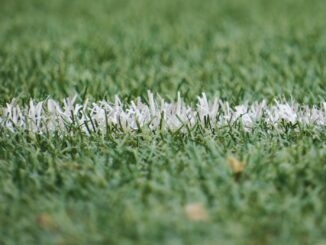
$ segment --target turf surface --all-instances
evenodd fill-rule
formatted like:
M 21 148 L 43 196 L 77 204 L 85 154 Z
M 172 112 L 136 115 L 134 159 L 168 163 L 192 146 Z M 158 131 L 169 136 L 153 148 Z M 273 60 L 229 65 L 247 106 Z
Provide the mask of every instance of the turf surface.
M 262 125 L 248 133 L 239 124 L 214 131 L 200 127 L 192 133 L 170 132 L 159 133 L 139 132 L 86 135 L 75 130 L 71 135 L 49 134 L 39 135 L 24 131 L 11 132 L 5 128 L 0 128 L 0 244 L 238 244 L 324 244 L 326 240 L 325 202 L 326 198 L 326 130 L 285 125 L 281 132 L 269 129 Z M 127 102 L 138 96 L 145 98 L 148 89 L 159 93 L 167 99 L 175 99 L 178 90 L 188 103 L 193 103 L 200 92 L 206 92 L 209 97 L 217 96 L 233 104 L 264 99 L 270 101 L 276 98 L 294 99 L 301 103 L 311 105 L 326 101 L 326 4 L 324 0 L 228 1 L 171 0 L 157 1 L 144 0 L 128 1 L 37 1 L 2 0 L 0 10 L 0 107 L 15 97 L 19 103 L 27 103 L 30 98 L 45 99 L 49 96 L 58 100 L 79 93 L 78 101 L 112 98 L 117 93 Z M 189 204 L 198 207 L 189 213 Z

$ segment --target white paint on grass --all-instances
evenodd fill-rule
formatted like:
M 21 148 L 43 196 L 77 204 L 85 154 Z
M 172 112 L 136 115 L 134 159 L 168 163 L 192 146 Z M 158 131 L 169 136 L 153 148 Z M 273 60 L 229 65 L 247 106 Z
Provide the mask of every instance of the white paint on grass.
M 142 102 L 140 98 L 127 104 L 123 104 L 117 95 L 114 102 L 105 101 L 103 100 L 96 103 L 86 100 L 83 104 L 75 103 L 76 97 L 64 99 L 62 103 L 52 99 L 48 99 L 44 101 L 36 102 L 31 98 L 29 105 L 19 105 L 13 100 L 2 109 L 2 114 L 0 117 L 0 127 L 6 127 L 14 132 L 18 128 L 41 133 L 51 131 L 58 131 L 63 133 L 71 131 L 71 127 L 78 128 L 87 134 L 96 131 L 106 132 L 106 130 L 113 129 L 121 131 L 128 131 L 141 129 L 158 130 L 190 130 L 194 127 L 200 125 L 204 127 L 215 128 L 233 124 L 239 122 L 248 130 L 260 123 L 264 123 L 268 125 L 276 128 L 283 123 L 306 125 L 322 128 L 326 125 L 326 101 L 317 106 L 310 106 L 303 105 L 293 102 L 285 102 L 277 101 L 269 106 L 265 101 L 250 103 L 245 103 L 237 106 L 231 107 L 228 102 L 224 102 L 216 98 L 209 101 L 204 93 L 199 97 L 196 105 L 193 107 L 185 103 L 179 95 L 176 102 L 167 102 L 158 95 L 155 99 L 151 92 L 148 92 L 148 103 Z

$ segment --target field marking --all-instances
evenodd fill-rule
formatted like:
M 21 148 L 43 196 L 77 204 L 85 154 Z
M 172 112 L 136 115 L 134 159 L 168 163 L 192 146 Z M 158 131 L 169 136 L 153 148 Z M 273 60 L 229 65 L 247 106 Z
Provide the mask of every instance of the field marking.
M 228 102 L 222 101 L 217 98 L 209 101 L 204 93 L 198 97 L 196 106 L 192 107 L 186 104 L 178 94 L 177 101 L 171 103 L 166 101 L 159 96 L 154 97 L 153 93 L 148 92 L 148 96 L 147 103 L 142 102 L 140 98 L 127 104 L 123 104 L 118 96 L 115 96 L 114 102 L 105 101 L 103 100 L 96 103 L 87 100 L 82 104 L 75 103 L 76 97 L 64 99 L 62 103 L 52 99 L 47 99 L 36 103 L 32 98 L 29 104 L 20 106 L 13 100 L 2 109 L 2 114 L 0 117 L 0 127 L 6 127 L 13 131 L 18 128 L 40 133 L 52 131 L 69 132 L 72 127 L 78 128 L 88 134 L 94 131 L 106 131 L 113 128 L 123 131 L 138 130 L 146 128 L 152 130 L 189 130 L 199 125 L 212 128 L 228 125 L 234 125 L 235 121 L 241 123 L 245 129 L 249 130 L 259 123 L 276 127 L 285 123 L 322 127 L 326 126 L 326 101 L 317 106 L 312 106 L 302 105 L 295 102 L 283 102 L 275 100 L 273 104 L 267 104 L 264 100 L 259 102 L 247 103 L 232 107 Z

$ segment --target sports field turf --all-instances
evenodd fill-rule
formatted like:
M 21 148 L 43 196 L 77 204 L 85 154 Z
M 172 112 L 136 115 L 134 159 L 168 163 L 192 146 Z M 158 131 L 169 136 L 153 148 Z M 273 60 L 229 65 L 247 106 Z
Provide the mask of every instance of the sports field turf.
M 326 2 L 322 0 L 218 0 L 107 0 L 84 1 L 0 0 L 0 244 L 240 244 L 326 244 L 326 107 Z M 87 123 L 81 128 L 74 114 L 60 130 L 37 127 L 31 131 L 31 124 L 16 127 L 5 120 L 8 106 L 30 106 L 30 100 L 45 101 L 43 110 L 48 110 L 46 103 L 77 95 L 76 102 L 82 105 L 88 100 L 89 105 L 100 100 L 114 101 L 117 94 L 124 105 L 130 105 L 140 97 L 146 107 L 154 111 L 148 90 L 170 102 L 178 104 L 178 94 L 190 108 L 195 108 L 203 91 L 211 102 L 215 97 L 234 108 L 238 105 L 265 100 L 269 109 L 278 101 L 300 104 L 314 109 L 320 123 L 311 120 L 308 124 L 281 119 L 274 123 L 261 120 L 248 128 L 242 119 L 212 125 L 210 119 L 200 118 L 184 126 L 165 128 L 158 123 L 155 129 L 145 126 L 125 127 L 119 122 L 114 126 L 105 121 L 102 131 L 90 114 L 84 113 Z M 25 111 L 23 116 L 30 117 L 29 111 Z

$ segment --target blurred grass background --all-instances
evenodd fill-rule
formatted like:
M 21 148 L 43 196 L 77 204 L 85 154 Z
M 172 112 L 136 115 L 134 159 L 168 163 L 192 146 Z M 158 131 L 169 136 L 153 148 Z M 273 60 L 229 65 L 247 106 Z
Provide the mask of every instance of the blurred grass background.
M 144 96 L 148 88 L 168 98 L 173 98 L 179 89 L 187 99 L 192 100 L 202 92 L 229 100 L 234 103 L 245 100 L 270 99 L 283 96 L 307 103 L 318 102 L 326 96 L 325 70 L 326 58 L 326 1 L 280 0 L 271 1 L 255 0 L 202 0 L 173 1 L 127 0 L 65 1 L 61 0 L 45 1 L 38 0 L 24 1 L 2 0 L 0 11 L 0 102 L 4 103 L 14 97 L 26 100 L 32 97 L 43 99 L 49 95 L 59 99 L 75 93 L 99 99 L 116 94 L 128 97 Z

